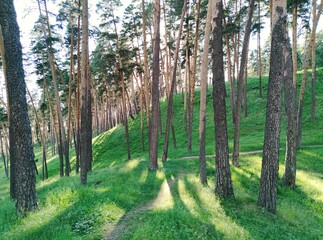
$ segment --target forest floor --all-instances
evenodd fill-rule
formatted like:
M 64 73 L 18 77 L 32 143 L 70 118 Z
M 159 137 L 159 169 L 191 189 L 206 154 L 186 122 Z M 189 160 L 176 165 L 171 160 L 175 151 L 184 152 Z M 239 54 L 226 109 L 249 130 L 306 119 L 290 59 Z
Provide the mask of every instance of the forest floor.
M 310 89 L 306 90 L 303 125 L 303 147 L 297 151 L 297 180 L 295 189 L 284 188 L 280 182 L 284 171 L 285 137 L 285 117 L 283 113 L 281 135 L 277 214 L 274 215 L 257 206 L 262 157 L 261 152 L 263 141 L 266 99 L 260 98 L 257 78 L 248 78 L 248 117 L 242 117 L 240 146 L 240 168 L 231 167 L 232 179 L 235 197 L 227 200 L 220 199 L 214 194 L 215 168 L 215 152 L 213 118 L 212 93 L 208 92 L 206 146 L 208 186 L 201 185 L 199 181 L 198 140 L 199 94 L 197 90 L 194 109 L 193 136 L 193 152 L 187 152 L 187 136 L 183 128 L 183 97 L 180 93 L 174 97 L 175 116 L 174 121 L 178 148 L 174 150 L 170 139 L 169 157 L 167 162 L 159 161 L 159 170 L 149 171 L 148 152 L 142 151 L 139 115 L 129 122 L 132 159 L 128 161 L 123 126 L 118 126 L 100 135 L 93 139 L 93 171 L 89 173 L 87 186 L 80 186 L 79 175 L 75 174 L 75 151 L 71 149 L 72 173 L 70 177 L 59 177 L 59 161 L 56 155 L 48 160 L 49 179 L 41 182 L 41 176 L 37 176 L 37 192 L 39 200 L 39 209 L 24 218 L 17 218 L 15 214 L 15 203 L 9 199 L 9 181 L 5 179 L 2 165 L 0 165 L 0 239 L 49 239 L 87 239 L 243 239 L 323 239 L 323 73 L 323 69 L 318 73 L 317 96 L 317 120 L 310 120 Z M 232 153 L 233 126 L 231 120 L 229 98 L 227 98 L 228 116 L 229 149 Z M 35 144 L 35 155 L 39 172 L 41 173 L 41 149 Z M 163 122 L 165 122 L 166 103 L 162 101 L 161 108 Z M 159 137 L 159 156 L 162 156 L 163 136 Z M 267 86 L 264 78 L 263 93 Z M 144 145 L 147 149 L 147 138 Z M 47 156 L 51 156 L 50 148 Z

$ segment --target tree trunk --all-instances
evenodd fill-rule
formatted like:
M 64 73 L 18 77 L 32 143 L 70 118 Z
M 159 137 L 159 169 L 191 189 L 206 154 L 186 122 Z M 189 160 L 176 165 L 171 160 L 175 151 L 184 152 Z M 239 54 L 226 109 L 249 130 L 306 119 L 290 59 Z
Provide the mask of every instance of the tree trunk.
M 234 166 L 239 166 L 239 149 L 240 127 L 241 112 L 242 98 L 242 94 L 244 79 L 244 74 L 246 63 L 247 56 L 248 52 L 247 53 L 249 42 L 251 29 L 251 25 L 253 14 L 255 0 L 251 0 L 250 3 L 248 10 L 248 18 L 245 29 L 245 34 L 243 43 L 243 47 L 241 57 L 241 61 L 239 70 L 238 83 L 238 93 L 236 107 L 235 121 L 234 136 L 234 142 L 233 157 L 232 162 Z
M 186 73 L 184 85 L 184 129 L 186 134 L 188 134 L 188 127 L 187 129 L 188 121 L 188 114 L 190 106 L 188 103 L 188 101 L 190 98 L 190 92 L 189 85 L 190 87 L 191 78 L 190 69 L 191 71 L 190 62 L 190 29 L 189 18 L 190 20 L 189 13 L 189 0 L 188 1 L 187 5 L 186 22 L 186 57 L 185 61 L 186 69 L 185 67 Z
M 222 33 L 223 27 L 222 23 L 223 15 L 223 6 L 222 0 L 215 0 L 215 3 L 213 7 L 213 52 L 212 54 L 213 64 L 212 68 L 213 72 L 213 98 L 214 116 L 216 153 L 216 177 L 215 192 L 221 197 L 229 197 L 234 195 L 232 186 L 230 169 L 229 158 L 228 142 L 225 99 L 226 95 L 224 73 L 223 52 Z
M 164 147 L 162 160 L 165 161 L 167 160 L 168 151 L 169 135 L 173 113 L 173 95 L 175 87 L 176 78 L 176 74 L 177 64 L 179 52 L 181 38 L 182 32 L 185 13 L 186 12 L 187 0 L 184 0 L 184 3 L 182 11 L 180 25 L 177 39 L 175 52 L 174 57 L 173 69 L 172 76 L 171 87 L 168 99 L 168 107 L 167 112 L 166 127 L 165 134 Z
M 59 135 L 58 136 L 60 160 L 60 175 L 64 177 L 64 168 L 63 155 L 65 152 L 65 158 L 66 170 L 65 174 L 69 175 L 69 157 L 67 153 L 66 155 L 66 140 L 65 131 L 63 123 L 62 114 L 60 106 L 60 99 L 57 84 L 56 73 L 55 62 L 55 58 L 53 52 L 52 45 L 49 43 L 47 47 L 47 50 L 49 58 L 51 71 L 52 75 L 52 79 L 54 87 L 55 94 L 56 108 L 56 113 L 58 121 L 58 131 Z M 50 30 L 49 23 L 48 13 L 46 5 L 46 1 L 44 0 L 45 12 L 46 13 L 47 29 L 48 33 L 47 34 L 45 24 L 42 20 L 42 27 L 44 38 L 47 39 L 47 37 L 51 38 L 51 34 Z M 39 12 L 40 16 L 43 16 L 40 5 L 40 0 L 37 0 L 38 4 Z
M 227 67 L 228 75 L 230 90 L 230 99 L 231 107 L 232 121 L 234 124 L 235 116 L 235 87 L 233 81 L 232 71 L 231 52 L 229 38 L 229 33 L 227 33 L 226 32 L 225 37 L 227 52 L 227 62 L 228 60 Z M 226 19 L 224 17 L 224 25 L 225 29 L 227 25 L 226 23 Z
M 71 33 L 70 56 L 70 66 L 69 85 L 68 105 L 68 111 L 67 130 L 67 141 L 70 141 L 71 128 L 72 122 L 71 124 L 72 112 L 72 89 L 75 78 L 74 69 L 74 45 L 73 20 L 72 13 L 69 14 L 71 14 L 70 21 L 71 28 L 70 29 Z M 69 146 L 67 143 L 66 148 L 67 148 L 66 151 L 69 152 Z M 72 170 L 70 169 L 69 169 L 70 171 Z
M 150 159 L 150 167 L 149 165 L 150 170 L 156 170 L 158 167 L 158 138 L 158 133 L 159 111 L 159 86 L 160 64 L 159 60 L 160 50 L 160 0 L 155 0 L 154 15 L 154 38 L 153 45 L 154 43 L 153 52 L 153 67 L 152 90 L 152 116 L 150 128 L 150 155 L 149 153 Z
M 244 116 L 246 119 L 248 115 L 248 111 L 247 96 L 247 88 L 248 72 L 248 57 L 249 47 L 248 45 L 246 52 L 247 52 L 246 57 L 246 61 L 244 75 L 244 86 L 243 88 L 244 92 L 243 97 L 244 95 Z
M 80 155 L 80 163 L 81 167 L 80 180 L 83 185 L 87 183 L 87 173 L 91 170 L 92 158 L 92 117 L 91 96 L 91 92 L 89 60 L 89 51 L 88 40 L 89 36 L 88 19 L 88 0 L 82 0 L 82 60 L 81 83 L 81 94 L 80 98 L 81 104 L 81 120 Z
M 200 163 L 200 179 L 201 183 L 207 185 L 206 158 L 205 148 L 206 134 L 206 103 L 207 89 L 208 67 L 209 45 L 210 40 L 211 28 L 212 12 L 212 8 L 213 0 L 209 0 L 208 3 L 206 23 L 205 30 L 205 35 L 203 51 L 201 66 L 201 79 L 200 108 L 200 125 L 199 123 L 200 149 L 199 155 Z
M 26 98 L 26 86 L 25 82 L 22 55 L 22 47 L 20 41 L 19 27 L 16 20 L 16 13 L 14 8 L 13 1 L 7 0 L 1 1 L 0 10 L 0 23 L 2 32 L 5 56 L 4 60 L 7 66 L 6 71 L 8 100 L 8 105 L 10 109 L 10 114 L 9 123 L 10 121 L 9 131 L 10 151 L 11 163 L 15 162 L 15 172 L 14 174 L 16 178 L 15 186 L 16 190 L 16 207 L 18 215 L 25 216 L 27 212 L 37 208 L 36 183 L 34 164 L 34 156 L 31 138 L 31 131 Z
M 144 74 L 145 94 L 146 110 L 146 114 L 148 130 L 148 140 L 150 140 L 150 128 L 149 130 L 150 122 L 150 95 L 149 86 L 150 74 L 148 66 L 148 56 L 147 49 L 146 30 L 146 21 L 145 2 L 146 1 L 142 0 L 142 12 L 143 32 L 143 37 L 144 57 Z M 149 146 L 150 146 L 149 142 L 148 145 Z
M 190 96 L 189 103 L 190 107 L 189 107 L 188 136 L 188 151 L 191 152 L 192 148 L 192 136 L 193 120 L 194 100 L 195 87 L 196 75 L 197 54 L 198 48 L 198 37 L 200 17 L 200 10 L 201 0 L 198 0 L 197 5 L 197 10 L 196 25 L 194 41 L 193 63 L 193 69 L 191 81 L 190 92 Z
M 78 174 L 80 169 L 80 164 L 81 144 L 81 136 L 80 129 L 81 131 L 80 120 L 80 94 L 81 74 L 81 17 L 79 14 L 78 19 L 78 24 L 77 22 L 78 27 L 77 52 L 77 85 L 75 93 L 75 116 L 76 136 L 76 147 L 75 151 L 76 155 L 76 164 L 75 168 L 76 170 L 76 174 Z M 79 9 L 77 10 L 81 11 L 81 0 L 78 1 Z
M 305 64 L 303 71 L 302 82 L 300 92 L 298 105 L 297 126 L 298 129 L 297 134 L 297 147 L 301 147 L 302 137 L 302 117 L 303 111 L 304 97 L 306 88 L 307 74 L 310 61 L 310 58 L 312 46 L 312 41 L 314 38 L 318 22 L 320 18 L 323 6 L 323 0 L 321 0 L 317 13 L 315 15 L 315 20 L 313 20 L 314 25 L 312 30 L 310 39 L 309 39 L 306 53 L 306 57 Z
M 293 5 L 293 11 L 292 30 L 292 49 L 293 67 L 293 84 L 295 87 L 295 91 L 297 88 L 297 28 L 298 8 L 297 1 L 295 1 Z
M 258 59 L 257 63 L 258 67 L 259 85 L 259 97 L 262 98 L 262 65 L 261 48 L 261 30 L 260 26 L 261 20 L 261 9 L 260 5 L 261 1 L 259 0 L 258 1 L 258 27 L 259 27 L 257 35 L 257 43 L 258 55 Z M 296 60 L 297 62 L 297 59 Z
M 127 147 L 128 160 L 130 160 L 131 159 L 130 146 L 129 136 L 128 123 L 127 115 L 126 98 L 125 82 L 123 69 L 123 65 L 122 60 L 120 47 L 117 29 L 116 24 L 116 22 L 113 15 L 113 20 L 115 33 L 116 35 L 117 47 L 119 62 L 119 71 L 121 79 L 122 91 L 122 105 L 123 117 L 123 121 L 125 128 L 126 137 Z
M 5 175 L 7 179 L 9 177 L 8 172 L 8 165 L 7 163 L 8 159 L 6 159 L 6 157 L 4 153 L 3 147 L 3 143 L 2 138 L 3 136 L 0 132 L 0 141 L 1 153 L 4 165 Z
M 260 188 L 258 200 L 258 204 L 274 214 L 276 211 L 277 190 L 278 182 L 279 152 L 280 135 L 282 100 L 282 87 L 284 75 L 284 61 L 285 63 L 284 52 L 286 39 L 287 23 L 286 0 L 280 0 L 276 1 L 273 1 L 272 16 L 271 20 L 272 32 L 270 66 L 267 101 L 266 116 L 263 153 L 261 177 L 260 182 Z
M 286 142 L 285 165 L 285 172 L 282 179 L 283 184 L 292 188 L 296 187 L 295 186 L 296 174 L 296 153 L 297 149 L 296 145 L 297 139 L 296 135 L 297 133 L 297 110 L 296 93 L 296 89 L 293 83 L 293 67 L 290 42 L 287 35 L 284 51 L 285 58 L 284 71 L 284 88 L 285 100 L 284 98 L 286 117 Z
M 35 107 L 33 99 L 29 91 L 27 85 L 26 88 L 28 94 L 31 101 L 35 116 L 36 121 L 36 125 L 38 126 L 39 131 L 41 140 L 42 152 L 43 153 L 42 160 L 42 179 L 44 182 L 45 178 L 45 165 L 47 165 L 46 160 L 46 144 L 44 138 L 43 130 L 41 128 L 40 119 L 39 119 L 37 111 Z
M 316 17 L 316 0 L 312 0 L 312 33 L 313 31 L 311 42 L 312 40 L 312 74 L 311 81 L 312 85 L 311 99 L 311 119 L 314 120 L 316 119 L 315 101 L 316 95 L 316 27 L 315 23 Z

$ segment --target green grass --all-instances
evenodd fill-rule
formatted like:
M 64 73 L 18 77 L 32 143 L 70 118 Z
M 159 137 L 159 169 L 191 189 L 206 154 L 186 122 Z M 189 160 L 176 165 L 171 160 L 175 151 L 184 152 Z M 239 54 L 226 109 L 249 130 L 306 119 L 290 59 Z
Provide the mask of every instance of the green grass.
M 183 156 L 198 155 L 199 92 L 197 92 L 194 112 L 193 153 L 187 153 L 187 138 L 184 132 L 183 107 L 183 98 L 181 94 L 175 96 L 175 125 L 178 149 L 174 150 L 170 138 L 169 161 L 163 163 L 159 161 L 159 170 L 155 172 L 148 171 L 148 153 L 141 151 L 140 130 L 140 121 L 139 116 L 129 122 L 132 160 L 127 160 L 126 144 L 124 136 L 124 129 L 121 125 L 93 139 L 93 152 L 94 156 L 93 171 L 89 173 L 87 186 L 80 186 L 79 176 L 74 173 L 75 158 L 72 157 L 73 172 L 71 177 L 59 178 L 59 162 L 56 156 L 48 160 L 50 178 L 43 182 L 37 177 L 37 190 L 39 201 L 39 209 L 24 218 L 16 218 L 14 202 L 9 199 L 9 181 L 5 179 L 3 166 L 0 164 L 0 239 L 102 239 L 106 231 L 118 224 L 126 222 L 125 229 L 121 232 L 120 239 L 323 239 L 323 152 L 322 147 L 311 148 L 306 146 L 297 152 L 297 187 L 294 191 L 279 185 L 278 192 L 278 209 L 276 215 L 271 214 L 256 205 L 258 194 L 261 165 L 261 155 L 257 154 L 241 156 L 241 168 L 231 168 L 235 198 L 227 200 L 218 199 L 214 193 L 214 182 L 215 164 L 214 158 L 207 158 L 209 187 L 204 187 L 199 182 L 199 159 L 178 160 Z M 266 100 L 258 97 L 258 85 L 257 78 L 249 78 L 248 83 L 248 118 L 242 118 L 240 143 L 242 151 L 262 150 Z M 317 118 L 314 122 L 310 118 L 310 83 L 305 96 L 303 142 L 304 146 L 322 144 L 323 134 L 323 87 L 322 83 L 323 69 L 318 72 L 317 95 Z M 207 154 L 214 154 L 214 138 L 212 94 L 209 90 L 207 110 Z M 281 149 L 279 176 L 280 183 L 284 168 L 285 122 L 283 114 L 281 137 Z M 229 144 L 232 150 L 233 127 L 229 107 L 229 99 L 227 97 Z M 41 155 L 39 146 L 35 146 L 35 154 L 39 170 L 41 170 Z M 166 103 L 162 102 L 162 115 L 164 124 L 166 116 Z M 159 157 L 162 153 L 163 140 L 162 135 L 159 139 Z M 265 78 L 263 90 L 265 96 L 267 86 Z M 140 210 L 140 206 L 146 206 Z

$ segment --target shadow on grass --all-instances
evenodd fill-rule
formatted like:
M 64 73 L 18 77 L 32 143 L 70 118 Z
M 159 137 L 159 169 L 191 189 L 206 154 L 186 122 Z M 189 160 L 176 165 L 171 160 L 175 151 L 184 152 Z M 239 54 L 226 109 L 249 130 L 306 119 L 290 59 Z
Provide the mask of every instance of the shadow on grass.
M 138 216 L 137 220 L 132 222 L 128 229 L 120 239 L 139 239 L 137 238 L 146 239 L 224 239 L 224 234 L 218 231 L 208 218 L 202 220 L 193 214 L 192 212 L 181 198 L 181 194 L 179 191 L 179 182 L 185 182 L 185 175 L 178 173 L 170 174 L 166 172 L 166 188 L 169 189 L 169 193 L 168 199 L 160 199 L 160 202 L 156 197 L 155 202 L 158 201 L 157 205 L 152 206 L 149 210 L 142 212 L 140 216 Z M 203 212 L 203 206 L 196 202 L 191 203 L 198 206 L 198 211 Z M 168 204 L 165 207 L 164 202 Z M 161 196 L 165 198 L 168 196 Z
M 258 197 L 259 185 L 260 178 L 254 173 L 243 167 L 239 169 L 233 169 L 232 171 L 235 176 L 234 186 L 238 186 L 239 191 L 235 191 L 235 200 L 225 200 L 221 201 L 221 205 L 225 211 L 227 216 L 231 218 L 238 224 L 249 232 L 253 239 L 277 239 L 278 235 L 280 239 L 320 239 L 323 235 L 318 231 L 323 228 L 322 219 L 322 203 L 314 199 L 298 187 L 294 191 L 288 188 L 282 187 L 280 183 L 278 187 L 277 214 L 275 215 L 268 212 L 262 208 L 258 207 L 256 201 Z

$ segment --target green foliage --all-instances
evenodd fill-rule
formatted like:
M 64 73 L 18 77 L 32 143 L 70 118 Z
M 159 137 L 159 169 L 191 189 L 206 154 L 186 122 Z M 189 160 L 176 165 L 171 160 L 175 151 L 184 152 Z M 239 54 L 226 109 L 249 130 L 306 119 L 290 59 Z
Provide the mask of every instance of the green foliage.
M 256 203 L 258 194 L 261 164 L 261 154 L 241 155 L 241 168 L 231 168 L 235 199 L 223 201 L 214 196 L 214 179 L 215 170 L 214 157 L 207 157 L 207 168 L 209 187 L 202 186 L 199 182 L 199 163 L 197 158 L 180 159 L 181 156 L 198 155 L 198 128 L 199 92 L 196 93 L 193 142 L 193 153 L 187 153 L 187 138 L 183 128 L 183 98 L 181 94 L 175 96 L 174 101 L 175 124 L 178 150 L 173 150 L 171 139 L 170 144 L 169 162 L 159 162 L 160 169 L 155 172 L 149 171 L 148 152 L 141 152 L 140 133 L 140 120 L 138 116 L 129 121 L 130 140 L 133 159 L 128 162 L 123 127 L 119 126 L 100 135 L 93 140 L 93 150 L 94 156 L 93 171 L 89 173 L 87 186 L 80 186 L 79 176 L 74 173 L 74 149 L 71 157 L 73 172 L 71 177 L 59 178 L 59 161 L 56 156 L 48 160 L 49 174 L 50 178 L 43 182 L 37 177 L 37 188 L 40 208 L 23 219 L 16 219 L 14 202 L 9 199 L 9 183 L 4 176 L 3 166 L 0 164 L 0 239 L 63 239 L 101 239 L 109 229 L 122 239 L 323 239 L 323 226 L 322 222 L 323 184 L 323 158 L 322 147 L 311 148 L 305 146 L 320 144 L 323 134 L 319 129 L 323 129 L 323 110 L 323 84 L 317 84 L 317 121 L 310 120 L 310 88 L 306 92 L 304 110 L 304 146 L 298 153 L 296 190 L 292 190 L 278 185 L 278 211 L 275 216 L 258 207 Z M 248 91 L 249 116 L 241 121 L 241 151 L 262 150 L 266 100 L 258 98 L 258 78 L 248 78 Z M 212 94 L 209 90 L 207 98 L 207 154 L 214 154 L 214 138 Z M 279 173 L 279 184 L 284 171 L 285 123 L 283 119 Z M 233 128 L 228 107 L 228 125 L 230 145 L 232 148 Z M 41 149 L 35 145 L 35 158 L 41 159 Z M 166 102 L 161 103 L 163 122 L 165 122 Z M 318 79 L 322 79 L 323 69 L 318 69 Z M 163 144 L 162 137 L 159 142 L 160 156 Z M 115 225 L 121 225 L 123 229 L 117 232 Z M 268 87 L 264 78 L 263 91 Z M 36 165 L 41 169 L 41 160 Z M 229 108 L 229 97 L 226 104 Z

